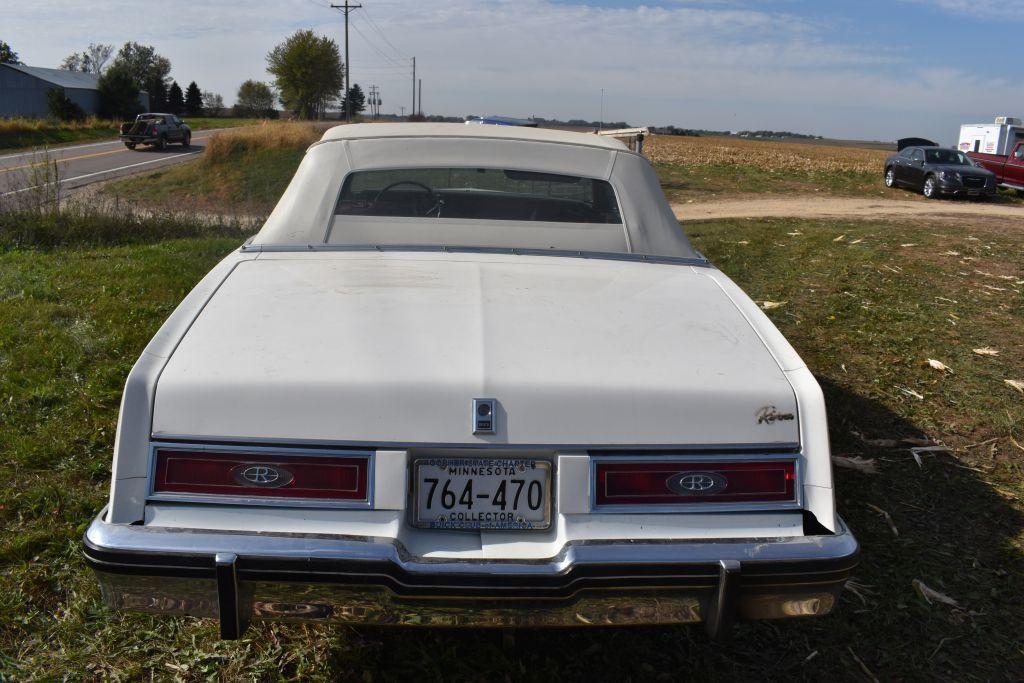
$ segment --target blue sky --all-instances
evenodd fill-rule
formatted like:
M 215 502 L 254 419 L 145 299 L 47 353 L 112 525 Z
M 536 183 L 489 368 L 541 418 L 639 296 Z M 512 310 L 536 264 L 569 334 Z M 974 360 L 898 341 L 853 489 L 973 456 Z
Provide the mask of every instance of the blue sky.
M 352 69 L 354 82 L 380 85 L 387 113 L 410 105 L 411 87 L 408 58 L 415 54 L 423 82 L 426 111 L 452 115 L 479 113 L 598 119 L 603 87 L 605 119 L 632 123 L 718 129 L 784 129 L 836 137 L 889 140 L 906 135 L 921 135 L 952 144 L 960 123 L 986 121 L 997 115 L 1024 116 L 1024 91 L 1019 78 L 1024 30 L 1024 0 L 654 0 L 644 3 L 614 0 L 361 0 L 364 9 L 353 12 Z M 27 64 L 55 67 L 65 55 L 95 41 L 120 44 L 129 39 L 151 44 L 173 61 L 173 77 L 221 93 L 230 104 L 240 82 L 248 78 L 267 79 L 264 59 L 268 50 L 297 28 L 310 28 L 341 41 L 341 17 L 327 7 L 329 0 L 223 0 L 202 4 L 170 0 L 145 6 L 146 21 L 123 21 L 139 12 L 137 0 L 91 0 L 88 10 L 69 11 L 66 1 L 38 0 L 5 7 L 0 38 L 12 44 Z

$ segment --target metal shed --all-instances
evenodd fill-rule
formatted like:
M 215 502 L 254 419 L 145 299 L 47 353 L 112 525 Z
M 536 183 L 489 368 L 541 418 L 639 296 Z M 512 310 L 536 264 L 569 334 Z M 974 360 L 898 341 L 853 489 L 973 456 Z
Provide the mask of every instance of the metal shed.
M 55 87 L 62 89 L 67 97 L 79 105 L 87 115 L 96 115 L 99 109 L 98 74 L 87 73 L 14 64 L 0 64 L 0 117 L 45 117 L 49 115 L 46 92 Z M 148 106 L 148 94 L 140 90 L 140 102 L 145 110 Z

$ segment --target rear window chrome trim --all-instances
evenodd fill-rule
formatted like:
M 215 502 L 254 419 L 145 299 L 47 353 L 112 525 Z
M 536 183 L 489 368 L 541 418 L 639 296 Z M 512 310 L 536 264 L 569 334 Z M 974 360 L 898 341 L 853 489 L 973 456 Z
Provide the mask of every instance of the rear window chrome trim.
M 307 252 L 393 252 L 440 253 L 513 255 L 530 256 L 548 256 L 602 260 L 629 261 L 714 268 L 706 258 L 664 256 L 644 254 L 572 250 L 461 246 L 455 245 L 420 245 L 408 244 L 384 245 L 285 244 L 265 245 L 247 243 L 240 248 L 241 253 L 284 253 Z
M 634 513 L 643 514 L 701 512 L 752 512 L 756 511 L 773 512 L 803 509 L 803 477 L 801 453 L 756 452 L 748 453 L 697 452 L 689 451 L 684 454 L 643 454 L 622 451 L 615 453 L 590 453 L 590 480 L 589 485 L 591 513 Z M 706 462 L 711 459 L 720 462 L 792 462 L 794 466 L 794 500 L 781 502 L 725 502 L 687 503 L 640 505 L 625 504 L 621 505 L 597 505 L 597 466 L 601 463 L 634 463 L 639 460 L 645 462 Z
M 310 508 L 323 509 L 356 509 L 361 510 L 374 509 L 375 452 L 365 449 L 343 448 L 314 448 L 288 445 L 268 446 L 195 442 L 151 441 L 149 447 L 146 502 L 164 502 L 264 507 Z M 338 500 L 318 498 L 277 498 L 270 496 L 249 497 L 241 495 L 204 494 L 155 491 L 157 450 L 170 451 L 205 451 L 213 453 L 239 453 L 259 455 L 362 458 L 366 460 L 367 484 L 367 494 L 365 500 Z

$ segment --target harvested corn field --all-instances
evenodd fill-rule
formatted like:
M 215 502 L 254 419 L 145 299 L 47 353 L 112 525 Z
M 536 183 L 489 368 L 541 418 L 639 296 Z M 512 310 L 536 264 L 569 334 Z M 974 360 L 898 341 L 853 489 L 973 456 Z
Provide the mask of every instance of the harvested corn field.
M 836 172 L 880 173 L 881 165 L 891 152 L 875 149 L 790 142 L 756 141 L 723 137 L 694 137 L 657 135 L 649 137 L 644 150 L 654 164 L 720 165 L 756 166 L 768 171 Z

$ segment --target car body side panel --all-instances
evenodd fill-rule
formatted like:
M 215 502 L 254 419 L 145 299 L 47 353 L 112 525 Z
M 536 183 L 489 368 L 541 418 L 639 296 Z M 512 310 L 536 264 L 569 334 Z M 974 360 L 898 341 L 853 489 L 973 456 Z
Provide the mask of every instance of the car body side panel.
M 151 435 L 153 403 L 158 377 L 179 342 L 211 296 L 239 262 L 253 260 L 255 255 L 243 255 L 236 252 L 225 258 L 206 275 L 182 301 L 149 343 L 129 374 L 123 395 L 115 440 L 111 492 L 111 505 L 108 511 L 108 521 L 114 523 L 131 523 L 142 519 L 148 482 L 149 464 L 148 452 Z

